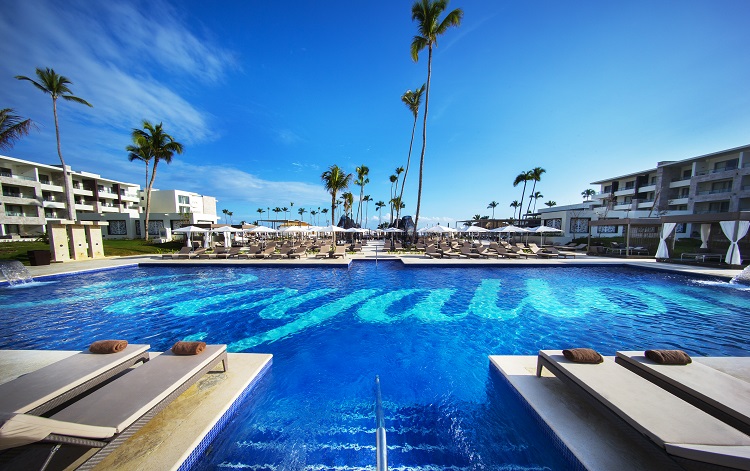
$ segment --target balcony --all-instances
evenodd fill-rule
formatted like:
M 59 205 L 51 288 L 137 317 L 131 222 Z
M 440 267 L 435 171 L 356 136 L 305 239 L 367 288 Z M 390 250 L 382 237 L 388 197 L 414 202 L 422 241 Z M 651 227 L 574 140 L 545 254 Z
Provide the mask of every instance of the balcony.
M 25 187 L 34 186 L 38 183 L 34 178 L 21 175 L 14 175 L 7 172 L 2 172 L 0 175 L 0 182 L 8 183 L 12 183 L 14 185 L 20 185 Z
M 686 179 L 671 181 L 669 187 L 670 188 L 677 188 L 686 187 L 690 186 L 691 178 L 686 178 Z
M 640 209 L 649 209 L 653 207 L 654 205 L 654 200 L 646 200 L 638 203 L 637 208 Z
M 668 200 L 668 205 L 684 205 L 688 204 L 689 197 L 683 197 L 681 198 L 677 198 Z
M 72 191 L 74 195 L 85 196 L 93 196 L 93 191 L 86 189 L 85 188 L 81 186 L 76 186 L 74 183 Z
M 138 194 L 132 193 L 125 193 L 120 196 L 122 201 L 126 201 L 137 202 L 139 201 L 139 197 Z
M 651 185 L 646 185 L 639 188 L 639 192 L 642 193 L 651 192 L 656 190 L 656 185 L 654 184 L 649 184 Z
M 43 202 L 43 206 L 44 208 L 57 209 L 63 209 L 66 207 L 66 203 L 62 201 L 51 200 L 45 199 Z
M 613 207 L 613 210 L 624 210 L 622 211 L 632 210 L 633 206 L 632 201 L 628 203 L 618 204 Z
M 93 205 L 89 204 L 84 204 L 76 203 L 74 208 L 78 211 L 93 211 L 94 209 Z
M 723 167 L 725 168 L 720 168 L 716 169 L 708 170 L 701 171 L 696 173 L 696 176 L 701 176 L 714 174 L 719 173 L 734 171 L 738 170 L 738 167 Z
M 705 190 L 700 190 L 696 192 L 696 195 L 701 196 L 708 195 L 712 195 L 726 193 L 731 193 L 733 189 L 729 188 L 723 188 L 725 189 Z
M 634 195 L 635 193 L 635 188 L 628 188 L 626 189 L 619 190 L 615 192 L 614 191 L 614 196 L 618 197 L 619 196 L 625 196 Z

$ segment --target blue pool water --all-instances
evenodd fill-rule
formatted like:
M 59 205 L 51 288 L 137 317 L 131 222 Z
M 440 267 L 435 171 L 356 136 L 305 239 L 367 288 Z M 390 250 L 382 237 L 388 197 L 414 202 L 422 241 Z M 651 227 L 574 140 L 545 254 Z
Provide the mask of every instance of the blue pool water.
M 487 361 L 488 354 L 535 354 L 538 349 L 590 346 L 609 356 L 619 349 L 635 350 L 656 347 L 680 347 L 695 355 L 747 355 L 750 347 L 750 292 L 723 283 L 692 279 L 686 276 L 622 268 L 567 267 L 521 268 L 407 268 L 398 263 L 354 263 L 350 268 L 132 268 L 57 278 L 54 283 L 23 290 L 0 287 L 0 348 L 83 349 L 96 338 L 126 338 L 133 343 L 150 343 L 155 351 L 167 350 L 175 341 L 187 338 L 228 344 L 230 351 L 273 353 L 273 365 L 244 406 L 198 464 L 198 469 L 305 470 L 375 469 L 373 377 L 380 375 L 388 435 L 389 463 L 392 469 L 508 470 L 567 469 L 571 466 Z

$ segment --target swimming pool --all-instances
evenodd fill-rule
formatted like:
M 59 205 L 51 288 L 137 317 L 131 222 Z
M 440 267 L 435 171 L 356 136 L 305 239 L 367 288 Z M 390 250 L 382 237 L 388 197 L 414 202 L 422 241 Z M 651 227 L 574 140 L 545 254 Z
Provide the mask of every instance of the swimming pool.
M 409 268 L 397 263 L 356 262 L 349 268 L 209 268 L 201 267 L 135 268 L 61 277 L 51 284 L 23 290 L 0 289 L 0 348 L 84 349 L 93 338 L 117 337 L 150 344 L 157 352 L 186 337 L 229 344 L 229 350 L 274 353 L 273 365 L 247 403 L 198 464 L 197 469 L 231 468 L 259 470 L 305 469 L 322 470 L 374 469 L 373 379 L 378 374 L 381 379 L 389 447 L 389 464 L 392 469 L 566 469 L 570 464 L 523 410 L 513 393 L 489 366 L 488 354 L 535 354 L 538 349 L 588 345 L 610 356 L 617 349 L 639 350 L 656 346 L 683 348 L 696 355 L 747 355 L 750 345 L 750 293 L 723 283 L 691 279 L 687 276 L 623 268 L 569 267 L 517 268 Z

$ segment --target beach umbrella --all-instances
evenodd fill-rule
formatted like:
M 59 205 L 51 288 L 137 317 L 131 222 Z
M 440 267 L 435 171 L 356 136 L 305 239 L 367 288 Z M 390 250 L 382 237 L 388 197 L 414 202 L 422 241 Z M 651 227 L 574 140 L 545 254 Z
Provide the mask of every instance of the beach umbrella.
M 231 247 L 231 233 L 240 233 L 244 231 L 241 229 L 234 228 L 230 226 L 221 226 L 223 227 L 215 228 L 211 232 L 222 233 L 224 238 L 225 243 L 225 247 Z
M 505 234 L 525 233 L 529 230 L 511 224 L 500 228 L 493 229 L 489 232 L 493 232 Z
M 176 233 L 182 233 L 186 234 L 186 246 L 191 246 L 192 239 L 191 238 L 192 233 L 205 233 L 210 231 L 196 226 L 186 226 L 175 230 L 171 232 Z
M 254 228 L 245 231 L 252 233 L 259 234 L 275 233 L 279 231 L 270 228 L 266 226 L 258 226 Z
M 328 232 L 326 233 L 335 232 L 345 232 L 345 229 L 342 228 L 338 226 L 329 225 L 324 227 L 319 228 L 319 232 Z
M 544 234 L 555 233 L 562 233 L 563 231 L 559 229 L 547 226 L 542 225 L 532 229 L 527 232 L 532 232 L 540 235 L 541 239 L 541 246 L 544 242 Z

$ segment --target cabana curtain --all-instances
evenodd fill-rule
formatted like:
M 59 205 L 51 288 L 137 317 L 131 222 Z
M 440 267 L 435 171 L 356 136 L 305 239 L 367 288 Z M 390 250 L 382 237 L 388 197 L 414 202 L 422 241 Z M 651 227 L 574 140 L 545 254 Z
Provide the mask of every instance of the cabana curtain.
M 724 234 L 730 242 L 730 245 L 725 258 L 725 262 L 729 264 L 734 264 L 738 265 L 742 263 L 740 252 L 737 242 L 745 236 L 750 228 L 750 221 L 721 221 L 720 225 Z
M 711 224 L 701 224 L 700 229 L 700 234 L 702 245 L 701 243 L 700 249 L 704 249 L 708 248 L 708 242 L 711 230 Z
M 666 240 L 672 232 L 676 226 L 676 223 L 664 223 L 662 229 L 660 240 L 657 252 L 655 256 L 658 260 L 659 258 L 664 259 L 669 258 L 669 253 L 667 245 Z

